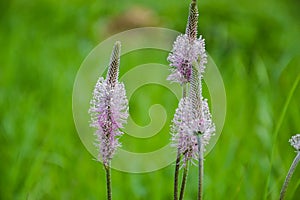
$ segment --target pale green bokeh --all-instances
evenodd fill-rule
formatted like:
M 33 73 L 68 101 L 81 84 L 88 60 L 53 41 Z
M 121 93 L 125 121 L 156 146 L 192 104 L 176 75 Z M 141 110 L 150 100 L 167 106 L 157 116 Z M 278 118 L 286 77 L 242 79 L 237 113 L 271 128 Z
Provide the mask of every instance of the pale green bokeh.
M 153 11 L 158 18 L 158 26 L 184 32 L 186 22 L 188 1 L 103 1 L 80 0 L 70 1 L 26 1 L 0 1 L 0 107 L 0 199 L 105 199 L 105 184 L 104 171 L 100 163 L 95 162 L 80 140 L 74 126 L 72 112 L 72 96 L 73 84 L 78 69 L 83 60 L 95 46 L 109 36 L 105 32 L 108 25 L 116 16 L 137 4 Z M 199 1 L 199 30 L 206 40 L 207 49 L 220 70 L 225 84 L 227 99 L 227 113 L 225 126 L 218 142 L 205 160 L 204 199 L 262 199 L 265 193 L 269 199 L 278 199 L 281 186 L 295 153 L 287 141 L 291 136 L 300 131 L 299 85 L 294 84 L 300 73 L 300 39 L 299 13 L 300 5 L 299 0 L 231 1 Z M 134 174 L 112 171 L 113 199 L 171 199 L 174 166 L 172 165 L 158 171 L 144 174 Z M 150 123 L 148 110 L 160 98 L 168 110 L 175 110 L 178 102 L 174 96 L 162 87 L 157 86 L 149 87 L 144 86 L 134 94 L 139 101 L 131 102 L 131 106 L 139 108 L 131 115 L 140 126 Z M 167 53 L 148 50 L 127 55 L 122 60 L 121 76 L 134 66 L 149 62 L 167 64 Z M 122 141 L 132 152 L 143 148 L 147 150 L 156 149 L 164 145 L 159 143 L 159 137 L 153 139 L 154 147 L 141 140 L 125 136 Z M 185 198 L 194 200 L 197 190 L 197 167 L 191 167 Z M 287 199 L 297 199 L 300 189 L 300 169 L 295 172 L 287 192 Z M 167 133 L 169 128 L 165 126 L 162 131 Z M 290 94 L 293 84 L 296 89 Z M 269 176 L 269 187 L 265 187 Z M 164 134 L 164 140 L 168 138 L 168 134 Z M 104 52 L 110 54 L 111 48 Z M 291 100 L 286 104 L 289 95 Z

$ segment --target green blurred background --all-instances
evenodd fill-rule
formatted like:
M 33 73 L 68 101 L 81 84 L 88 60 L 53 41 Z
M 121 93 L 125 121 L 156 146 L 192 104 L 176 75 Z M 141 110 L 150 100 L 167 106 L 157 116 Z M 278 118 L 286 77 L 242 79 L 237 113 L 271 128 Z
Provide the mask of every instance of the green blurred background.
M 78 0 L 68 1 L 45 0 L 41 1 L 10 0 L 1 0 L 0 5 L 0 154 L 0 199 L 105 199 L 105 184 L 104 171 L 83 146 L 76 132 L 72 116 L 72 89 L 76 74 L 82 61 L 97 44 L 113 34 L 131 28 L 145 26 L 165 27 L 183 32 L 185 28 L 189 2 L 185 0 L 177 1 L 166 0 L 162 2 L 145 0 L 137 1 Z M 223 132 L 216 146 L 206 158 L 205 163 L 204 199 L 278 199 L 280 190 L 286 174 L 295 155 L 294 150 L 287 141 L 290 137 L 300 131 L 299 81 L 300 77 L 300 1 L 296 0 L 229 1 L 219 0 L 199 1 L 199 30 L 206 40 L 207 49 L 219 68 L 224 80 L 227 94 L 227 116 Z M 172 199 L 173 177 L 174 166 L 169 166 L 161 170 L 146 174 L 129 174 L 112 170 L 113 192 L 113 199 Z M 177 99 L 167 94 L 163 96 L 165 88 L 143 88 L 148 95 L 140 95 L 141 91 L 137 91 L 135 101 L 129 103 L 140 109 L 130 111 L 134 119 L 141 125 L 149 123 L 147 108 L 159 98 L 168 105 L 166 109 L 172 115 L 177 105 Z M 166 64 L 167 53 L 154 54 L 151 51 L 140 56 L 129 55 L 121 64 L 128 66 L 151 61 Z M 287 199 L 299 199 L 300 187 L 300 169 L 297 169 L 288 188 Z M 197 184 L 197 167 L 191 167 L 185 199 L 195 199 Z M 168 128 L 163 128 L 161 140 L 155 139 L 157 148 L 168 141 Z M 131 150 L 146 151 L 136 142 L 132 142 Z M 153 146 L 148 145 L 149 150 L 153 150 Z M 173 118 L 169 115 L 168 122 Z

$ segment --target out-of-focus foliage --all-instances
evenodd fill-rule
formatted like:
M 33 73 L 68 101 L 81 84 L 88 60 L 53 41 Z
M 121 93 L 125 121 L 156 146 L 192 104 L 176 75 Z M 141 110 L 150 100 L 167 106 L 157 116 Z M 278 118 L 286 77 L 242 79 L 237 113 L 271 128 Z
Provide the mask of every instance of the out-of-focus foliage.
M 63 1 L 45 0 L 39 1 L 11 0 L 1 0 L 0 5 L 0 175 L 0 199 L 105 199 L 105 180 L 103 167 L 94 160 L 81 143 L 74 126 L 72 115 L 72 89 L 76 74 L 82 61 L 93 47 L 112 34 L 131 28 L 143 26 L 156 26 L 169 28 L 183 32 L 185 28 L 189 1 L 128 1 L 86 0 Z M 292 135 L 300 131 L 300 95 L 299 91 L 300 61 L 300 1 L 296 0 L 230 1 L 218 0 L 204 0 L 199 2 L 199 30 L 206 40 L 207 49 L 219 68 L 224 80 L 227 94 L 227 116 L 223 132 L 217 144 L 205 161 L 204 199 L 261 199 L 265 196 L 269 199 L 278 199 L 281 186 L 295 154 L 287 141 Z M 161 170 L 146 174 L 128 174 L 112 170 L 113 192 L 113 199 L 172 199 L 173 166 L 169 166 Z M 149 122 L 147 116 L 148 108 L 160 98 L 166 104 L 168 112 L 173 113 L 178 103 L 175 99 L 169 101 L 164 88 L 157 87 L 151 88 L 144 87 L 136 92 L 138 101 L 129 103 L 140 109 L 131 112 L 135 120 L 142 125 Z M 138 63 L 149 62 L 156 59 L 166 64 L 167 53 L 159 54 L 151 51 L 140 56 L 130 55 L 122 62 L 126 69 Z M 195 199 L 197 185 L 197 167 L 191 167 L 185 199 Z M 296 199 L 300 191 L 300 168 L 294 174 L 287 193 L 287 199 Z M 132 146 L 127 147 L 137 152 L 145 150 L 143 145 L 128 136 L 123 138 L 126 147 L 126 138 Z M 155 145 L 159 147 L 168 141 L 168 124 L 160 133 L 162 140 L 155 138 Z M 154 148 L 147 143 L 146 148 Z M 142 94 L 143 89 L 147 95 Z

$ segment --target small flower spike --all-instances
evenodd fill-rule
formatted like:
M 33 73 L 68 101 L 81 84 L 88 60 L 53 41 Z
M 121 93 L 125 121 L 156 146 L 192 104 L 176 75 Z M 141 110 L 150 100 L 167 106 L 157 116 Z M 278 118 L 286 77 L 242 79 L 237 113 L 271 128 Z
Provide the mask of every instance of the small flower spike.
M 193 159 L 198 160 L 198 146 L 197 138 L 195 133 L 202 135 L 202 141 L 204 146 L 208 144 L 211 137 L 215 131 L 215 126 L 212 121 L 211 116 L 208 105 L 207 100 L 202 97 L 201 90 L 201 85 L 199 75 L 195 67 L 193 67 L 191 84 L 190 93 L 189 97 L 183 98 L 180 102 L 178 107 L 175 113 L 171 130 L 172 139 L 173 144 L 177 147 L 180 153 L 183 154 L 183 164 L 184 164 Z
M 194 136 L 193 131 L 191 127 L 193 119 L 192 109 L 193 111 L 192 105 L 190 100 L 187 96 L 186 98 L 181 99 L 175 113 L 172 126 L 171 128 L 171 132 L 173 145 L 177 147 L 180 154 L 183 154 L 183 165 L 186 165 L 189 161 L 193 159 L 197 159 L 198 152 L 197 151 L 197 139 L 195 135 Z
M 118 76 L 120 60 L 120 50 L 121 46 L 120 42 L 116 42 L 113 49 L 110 61 L 110 63 L 106 79 L 100 77 L 97 82 L 95 86 L 92 99 L 90 105 L 89 113 L 91 117 L 91 121 L 90 126 L 96 128 L 95 134 L 96 138 L 96 145 L 99 149 L 99 155 L 98 160 L 102 159 L 104 165 L 108 166 L 116 150 L 120 145 L 118 137 L 123 134 L 120 130 L 123 126 L 127 119 L 128 115 L 128 101 L 126 97 L 125 89 L 124 84 L 118 82 Z
M 300 134 L 297 134 L 293 136 L 292 137 L 289 141 L 292 146 L 299 152 L 300 150 Z
M 189 14 L 188 21 L 185 34 L 182 34 L 177 37 L 173 45 L 173 48 L 167 59 L 170 63 L 171 69 L 171 73 L 167 79 L 171 81 L 180 83 L 181 85 L 190 82 L 191 78 L 191 68 L 194 62 L 199 63 L 198 67 L 201 74 L 204 72 L 205 66 L 207 62 L 207 56 L 205 50 L 205 42 L 201 35 L 197 40 L 198 11 L 196 1 L 192 1 L 190 5 L 190 9 Z

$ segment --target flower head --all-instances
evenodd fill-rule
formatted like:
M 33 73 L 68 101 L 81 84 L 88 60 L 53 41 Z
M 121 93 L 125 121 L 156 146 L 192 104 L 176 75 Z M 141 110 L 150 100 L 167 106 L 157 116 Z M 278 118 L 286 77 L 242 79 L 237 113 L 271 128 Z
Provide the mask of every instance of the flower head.
M 185 164 L 190 160 L 193 158 L 196 159 L 198 154 L 197 149 L 197 139 L 195 135 L 193 134 L 192 125 L 191 121 L 193 120 L 192 107 L 192 105 L 189 98 L 187 97 L 180 100 L 178 108 L 177 108 L 172 122 L 171 131 L 172 138 L 171 138 L 173 145 L 177 147 L 179 151 L 179 153 L 184 155 L 183 158 L 183 164 Z
M 192 74 L 190 92 L 189 96 L 182 99 L 179 104 L 174 116 L 173 123 L 171 129 L 172 139 L 173 143 L 178 147 L 179 153 L 183 154 L 183 163 L 193 159 L 197 160 L 198 156 L 198 149 L 197 134 L 201 134 L 201 140 L 204 146 L 208 144 L 211 137 L 215 131 L 215 126 L 212 120 L 207 100 L 202 97 L 201 79 L 198 72 L 195 67 L 192 67 Z
M 292 146 L 298 151 L 300 151 L 300 134 L 297 134 L 293 136 L 292 137 L 289 141 Z
M 173 45 L 173 48 L 167 59 L 170 63 L 171 69 L 171 73 L 167 79 L 171 81 L 176 82 L 183 84 L 190 82 L 191 78 L 191 68 L 194 63 L 199 63 L 198 68 L 199 66 L 199 71 L 203 73 L 205 68 L 205 64 L 207 63 L 207 56 L 205 50 L 205 43 L 201 36 L 197 39 L 198 12 L 196 1 L 192 1 L 190 5 L 190 9 L 186 31 L 186 33 L 177 37 Z
M 208 144 L 210 139 L 212 135 L 215 131 L 215 127 L 211 120 L 211 116 L 209 112 L 207 101 L 205 100 L 202 101 L 202 108 L 201 112 L 202 114 L 196 117 L 193 111 L 193 105 L 191 99 L 187 97 L 181 100 L 177 109 L 175 113 L 174 118 L 172 122 L 171 132 L 173 145 L 177 147 L 180 154 L 183 154 L 183 161 L 184 165 L 187 161 L 189 161 L 193 159 L 198 160 L 198 146 L 197 137 L 195 133 L 201 133 L 204 146 Z
M 128 116 L 128 102 L 126 96 L 125 88 L 123 83 L 118 83 L 118 75 L 120 59 L 120 43 L 116 41 L 112 54 L 110 62 L 109 68 L 106 79 L 100 77 L 97 82 L 94 89 L 93 93 L 93 97 L 90 102 L 90 106 L 89 113 L 91 117 L 91 121 L 90 126 L 96 128 L 95 135 L 97 139 L 96 145 L 99 149 L 99 157 L 98 159 L 102 158 L 104 164 L 108 165 L 120 143 L 117 136 L 124 134 L 120 130 L 125 122 Z

